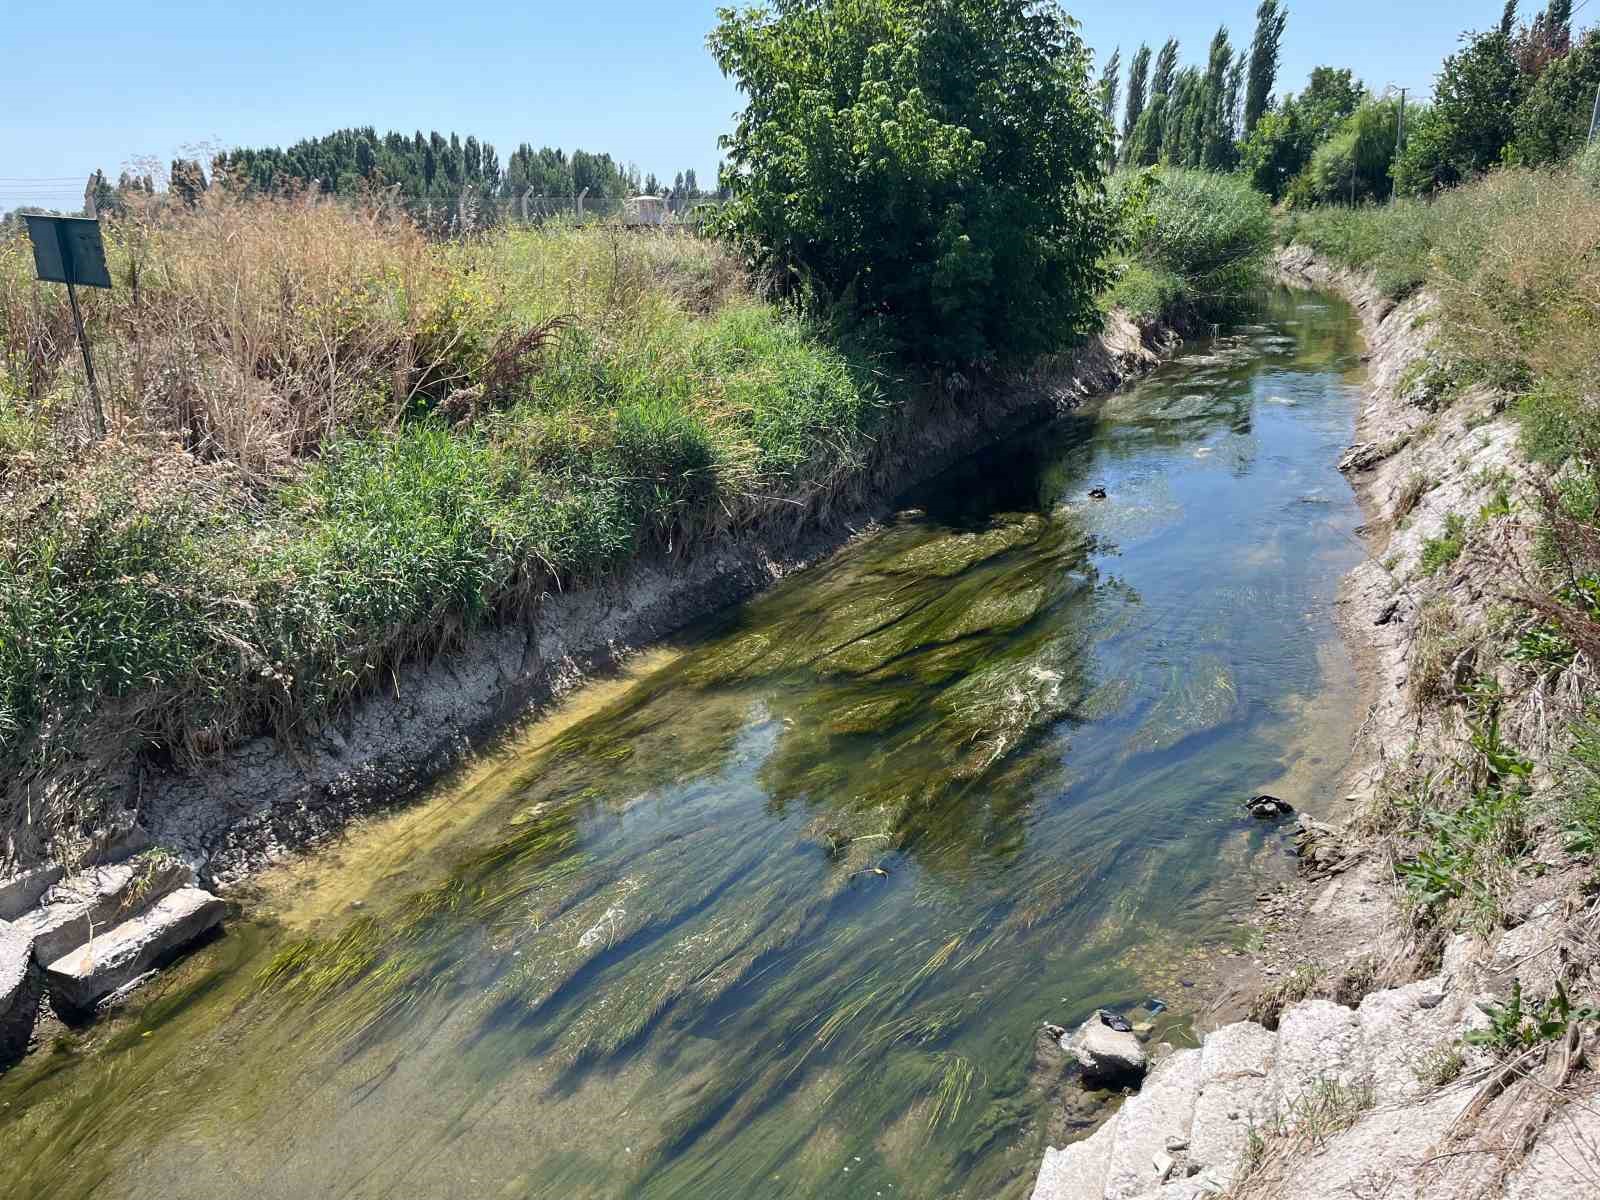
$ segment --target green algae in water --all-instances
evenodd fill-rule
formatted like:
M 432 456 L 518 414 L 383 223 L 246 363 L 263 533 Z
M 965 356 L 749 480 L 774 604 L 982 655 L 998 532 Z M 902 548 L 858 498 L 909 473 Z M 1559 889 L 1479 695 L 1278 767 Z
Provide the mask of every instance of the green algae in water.
M 1343 379 L 1356 350 L 1350 313 L 1339 305 L 1295 329 L 1297 352 L 1285 354 L 1277 317 L 1167 368 L 1130 393 L 973 459 L 909 500 L 924 510 L 707 626 L 679 658 L 499 774 L 500 798 L 473 818 L 470 845 L 444 881 L 364 910 L 321 937 L 248 922 L 171 973 L 76 1052 L 30 1059 L 0 1080 L 0 1148 L 20 1196 L 217 1196 L 1026 1196 L 1056 1101 L 1033 1031 L 1167 988 L 1185 948 L 1227 940 L 1226 909 L 1257 886 L 1237 850 L 1277 836 L 1238 817 L 1237 799 L 1282 770 L 1296 699 L 1316 692 L 1335 583 L 1359 553 L 1348 535 L 1360 519 L 1334 468 L 1354 411 Z M 1334 500 L 1309 521 L 1299 497 L 1318 487 Z

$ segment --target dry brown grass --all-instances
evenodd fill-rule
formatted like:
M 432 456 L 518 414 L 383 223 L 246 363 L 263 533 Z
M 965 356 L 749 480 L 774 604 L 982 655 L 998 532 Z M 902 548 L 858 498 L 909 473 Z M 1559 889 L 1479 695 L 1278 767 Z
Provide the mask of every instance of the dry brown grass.
M 107 225 L 108 257 L 117 287 L 84 294 L 84 310 L 113 427 L 123 437 L 154 433 L 171 438 L 200 459 L 228 458 L 255 476 L 275 474 L 338 430 L 390 426 L 424 393 L 441 399 L 466 377 L 484 348 L 496 298 L 464 284 L 456 264 L 408 223 L 344 205 L 300 199 L 268 203 L 238 200 L 217 189 L 193 212 L 150 203 Z M 32 283 L 21 238 L 0 250 L 0 358 L 17 400 L 36 414 L 67 413 L 81 380 L 65 295 Z

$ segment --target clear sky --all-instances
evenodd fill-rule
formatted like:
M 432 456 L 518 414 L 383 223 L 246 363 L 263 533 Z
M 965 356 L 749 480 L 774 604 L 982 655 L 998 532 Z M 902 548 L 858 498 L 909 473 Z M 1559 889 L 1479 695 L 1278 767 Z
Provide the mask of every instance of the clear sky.
M 709 184 L 718 160 L 716 137 L 728 128 L 739 100 L 703 48 L 717 5 L 699 0 L 626 0 L 440 4 L 435 0 L 139 0 L 89 0 L 67 7 L 15 0 L 0 27 L 0 212 L 24 203 L 76 208 L 87 173 L 100 166 L 111 175 L 142 156 L 168 162 L 180 148 L 279 145 L 351 125 L 473 133 L 494 143 L 503 160 L 520 141 L 607 152 L 666 178 L 688 166 Z M 1502 0 L 1291 0 L 1279 87 L 1298 87 L 1314 65 L 1352 66 L 1370 85 L 1403 84 L 1425 90 L 1462 29 L 1487 27 L 1498 19 Z M 1091 45 L 1105 55 L 1120 42 L 1125 62 L 1138 42 L 1180 36 L 1185 62 L 1201 62 L 1219 19 L 1245 44 L 1253 28 L 1255 0 L 1178 5 L 1158 0 L 1067 0 Z

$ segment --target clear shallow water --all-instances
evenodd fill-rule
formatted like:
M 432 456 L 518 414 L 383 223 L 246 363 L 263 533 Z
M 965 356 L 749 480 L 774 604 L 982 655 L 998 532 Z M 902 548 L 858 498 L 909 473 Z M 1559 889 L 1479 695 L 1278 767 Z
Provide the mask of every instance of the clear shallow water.
M 513 747 L 452 792 L 445 826 L 393 835 L 383 866 L 346 863 L 335 912 L 275 918 L 266 903 L 79 1047 L 37 1056 L 0 1080 L 0 1191 L 16 1196 L 239 1197 L 908 1197 L 1025 1195 L 1058 1106 L 1052 1067 L 1035 1059 L 1035 1028 L 1158 995 L 1171 1005 L 1163 1030 L 1183 1038 L 1189 953 L 1229 942 L 1229 916 L 1283 866 L 1281 833 L 1240 817 L 1239 798 L 1267 785 L 1302 802 L 1335 776 L 1352 714 L 1324 700 L 1348 674 L 1330 620 L 1337 579 L 1359 559 L 1357 507 L 1333 465 L 1352 432 L 1358 327 L 1338 301 L 1284 293 L 1255 325 L 1193 350 L 1138 387 L 979 455 L 911 497 L 893 526 L 698 631 L 629 686 L 607 689 L 567 724 Z

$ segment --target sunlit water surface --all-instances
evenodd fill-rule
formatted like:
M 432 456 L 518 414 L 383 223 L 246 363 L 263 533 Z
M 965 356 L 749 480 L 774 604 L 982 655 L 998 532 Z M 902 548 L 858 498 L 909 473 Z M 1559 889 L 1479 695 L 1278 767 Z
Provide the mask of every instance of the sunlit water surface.
M 892 526 L 716 621 L 447 786 L 429 801 L 304 864 L 216 941 L 80 1042 L 45 1051 L 0 1079 L 0 1189 L 15 1197 L 905 1197 L 1026 1195 L 1044 1138 L 1061 1134 L 1055 1068 L 1036 1060 L 1036 1027 L 1159 996 L 1170 1005 L 1157 1035 L 1186 1037 L 1185 963 L 1238 937 L 1228 919 L 1285 866 L 1283 833 L 1242 816 L 1239 799 L 1268 785 L 1314 807 L 1335 779 L 1350 731 L 1349 672 L 1330 617 L 1337 579 L 1359 559 L 1356 504 L 1333 465 L 1351 433 L 1358 332 L 1347 308 L 1322 296 L 1278 294 L 1258 324 L 1199 345 L 1141 385 L 981 454 L 912 496 Z

